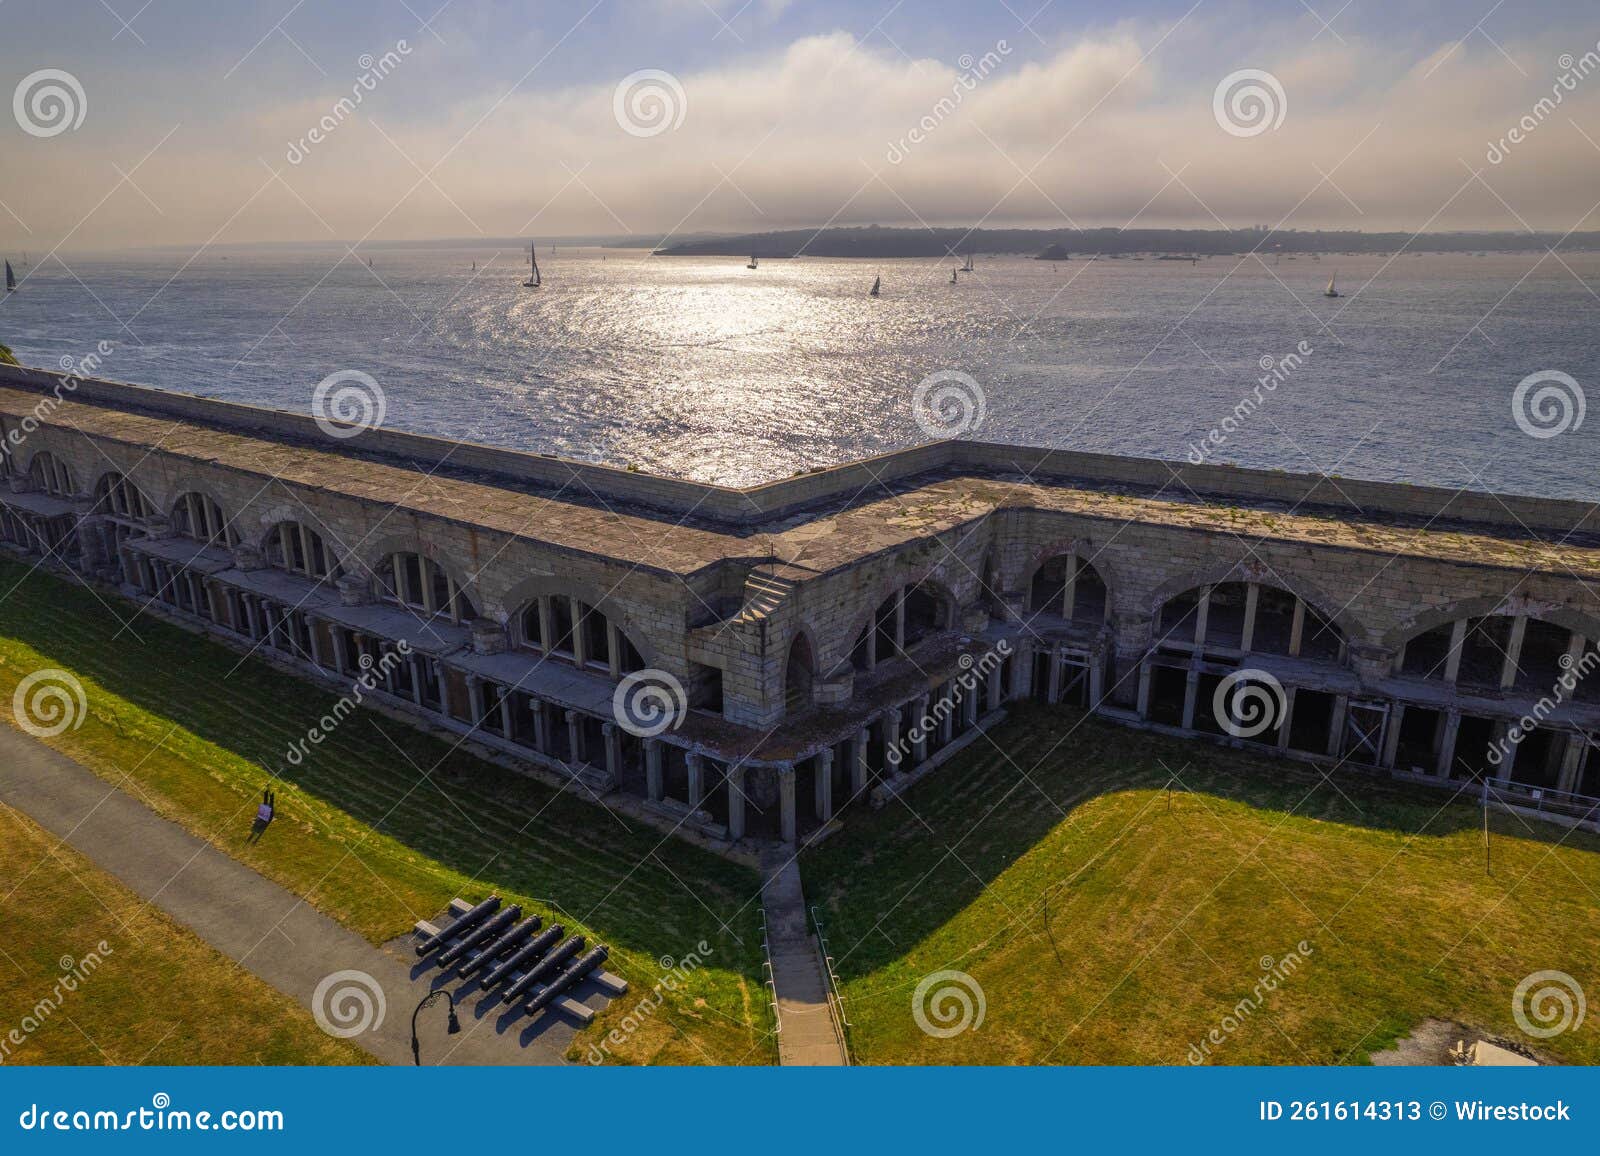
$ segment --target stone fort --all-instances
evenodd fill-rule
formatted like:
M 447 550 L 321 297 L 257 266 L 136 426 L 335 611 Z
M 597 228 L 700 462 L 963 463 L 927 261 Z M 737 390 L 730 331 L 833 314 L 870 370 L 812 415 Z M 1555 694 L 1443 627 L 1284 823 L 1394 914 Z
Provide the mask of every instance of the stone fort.
M 973 742 L 1019 698 L 1076 708 L 1116 722 L 1459 791 L 1477 799 L 1482 778 L 1515 807 L 1573 822 L 1593 819 L 1600 794 L 1600 677 L 1585 678 L 1600 661 L 1600 505 L 949 440 L 741 490 L 377 428 L 328 430 L 306 416 L 99 380 L 0 365 L 0 540 L 32 565 L 70 571 L 155 613 L 338 690 L 367 673 L 380 707 L 715 849 L 802 842 L 827 830 L 853 801 L 883 802 Z

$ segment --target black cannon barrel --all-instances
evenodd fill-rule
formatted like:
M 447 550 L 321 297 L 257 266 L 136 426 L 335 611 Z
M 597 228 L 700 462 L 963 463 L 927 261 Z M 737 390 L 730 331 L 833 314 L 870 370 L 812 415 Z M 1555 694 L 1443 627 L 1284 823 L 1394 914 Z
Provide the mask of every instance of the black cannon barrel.
M 522 916 L 520 906 L 514 904 L 497 913 L 488 920 L 448 947 L 439 955 L 438 961 L 443 967 L 464 957 L 468 951 L 495 938 Z
M 542 917 L 535 915 L 512 928 L 497 939 L 483 947 L 477 956 L 460 968 L 460 973 L 464 976 L 469 976 L 488 965 L 514 948 L 536 932 L 542 926 Z
M 497 965 L 482 981 L 484 987 L 492 987 L 504 982 L 523 967 L 530 966 L 561 939 L 565 933 L 564 926 L 558 923 L 551 926 Z
M 556 974 L 565 962 L 584 950 L 586 942 L 583 936 L 573 936 L 559 945 L 506 991 L 504 997 L 509 1005 L 529 991 L 533 985 Z
M 447 927 L 417 946 L 416 950 L 417 956 L 423 956 L 449 942 L 486 919 L 499 908 L 501 901 L 498 895 L 492 895 L 464 914 Z
M 577 959 L 564 969 L 546 986 L 529 1000 L 526 1009 L 529 1013 L 534 1013 L 545 1007 L 565 991 L 573 987 L 592 971 L 607 960 L 609 952 L 605 945 L 599 945 Z

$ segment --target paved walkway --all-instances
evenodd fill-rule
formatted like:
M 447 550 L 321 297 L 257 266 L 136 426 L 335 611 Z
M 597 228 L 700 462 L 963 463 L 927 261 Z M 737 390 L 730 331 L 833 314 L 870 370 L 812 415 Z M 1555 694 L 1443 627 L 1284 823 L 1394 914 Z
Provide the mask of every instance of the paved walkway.
M 827 982 L 816 940 L 809 932 L 799 866 L 791 854 L 783 864 L 767 871 L 761 899 L 765 910 L 781 1030 L 778 1035 L 780 1063 L 784 1065 L 845 1065 L 848 1059 L 828 1004 Z
M 318 984 L 337 971 L 352 970 L 371 976 L 383 994 L 387 1012 L 378 1026 L 351 1039 L 385 1064 L 410 1064 L 410 1022 L 413 1008 L 439 974 L 436 969 L 421 970 L 407 947 L 380 949 L 306 905 L 299 897 L 207 844 L 85 768 L 8 726 L 0 723 L 0 802 L 22 811 L 157 907 L 274 987 L 311 1009 Z M 475 1008 L 469 998 L 460 1008 L 462 1034 L 446 1036 L 443 1001 L 422 1013 L 422 1062 L 470 1065 L 558 1064 L 576 1029 L 559 1016 L 509 1017 L 493 996 Z M 249 815 L 240 815 L 239 838 L 248 832 Z

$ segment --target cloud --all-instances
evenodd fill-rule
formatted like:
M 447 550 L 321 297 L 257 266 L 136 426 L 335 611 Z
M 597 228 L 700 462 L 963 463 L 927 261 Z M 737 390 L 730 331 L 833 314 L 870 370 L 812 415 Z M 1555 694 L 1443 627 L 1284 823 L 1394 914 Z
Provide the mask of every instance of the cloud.
M 283 157 L 342 91 L 251 109 L 222 132 L 180 134 L 139 172 L 139 185 L 165 212 L 158 217 L 137 193 L 123 187 L 80 230 L 79 241 L 186 240 L 211 233 L 255 193 L 223 239 L 355 237 L 414 237 L 791 227 L 824 223 L 1148 224 L 1392 228 L 1600 228 L 1586 214 L 1600 169 L 1600 125 L 1600 73 L 1580 80 L 1558 110 L 1497 166 L 1485 151 L 1550 91 L 1558 73 L 1551 44 L 1512 46 L 1526 77 L 1489 46 L 1441 44 L 1408 59 L 1391 46 L 1325 37 L 1244 59 L 1226 29 L 1192 25 L 1160 44 L 1160 30 L 1126 25 L 1040 53 L 1034 44 L 975 43 L 969 61 L 910 60 L 891 47 L 838 32 L 795 40 L 774 54 L 745 53 L 677 76 L 685 103 L 681 127 L 649 136 L 626 132 L 613 111 L 618 76 L 506 96 L 488 83 L 464 93 L 422 61 L 408 62 L 297 166 Z M 32 178 L 7 202 L 39 232 L 66 230 L 117 177 L 106 161 L 66 138 L 23 145 Z M 1241 67 L 1267 68 L 1281 84 L 1289 105 L 1281 128 L 1246 138 L 1224 133 L 1213 116 L 1212 93 L 1221 77 Z M 455 96 L 418 110 L 419 91 Z M 294 191 L 268 180 L 263 158 Z

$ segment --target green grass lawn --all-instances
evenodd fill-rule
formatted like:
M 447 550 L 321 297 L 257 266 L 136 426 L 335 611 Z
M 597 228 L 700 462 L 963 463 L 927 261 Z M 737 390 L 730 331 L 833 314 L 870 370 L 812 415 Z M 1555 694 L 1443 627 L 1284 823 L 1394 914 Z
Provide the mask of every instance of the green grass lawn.
M 860 1063 L 1183 1064 L 1213 1028 L 1223 1037 L 1204 1061 L 1234 1064 L 1361 1063 L 1429 1016 L 1451 1020 L 1525 1042 L 1553 1060 L 1600 1063 L 1600 838 L 1500 814 L 1492 821 L 1492 875 L 1486 875 L 1480 810 L 1432 792 L 1405 791 L 1349 774 L 1337 779 L 1348 800 L 1307 766 L 1134 732 L 1063 710 L 1024 706 L 986 742 L 981 739 L 908 795 L 877 814 L 853 813 L 844 831 L 802 858 L 809 902 L 820 906 L 846 1002 L 853 1053 Z M 1519 980 L 1542 969 L 1567 972 L 1586 988 L 1591 1006 L 1582 1027 L 1543 1041 L 1517 1029 L 1511 1006 Z M 944 968 L 969 973 L 987 1002 L 982 1026 L 949 1038 L 930 1037 L 912 1019 L 912 996 L 921 978 Z M 1221 1022 L 1302 939 L 1311 951 L 1231 1032 Z
M 113 599 L 114 614 L 93 591 L 0 559 L 0 703 L 10 704 L 17 682 L 41 667 L 65 668 L 81 680 L 90 706 L 84 725 L 47 741 L 108 779 L 129 775 L 158 810 L 376 943 L 401 935 L 458 895 L 475 900 L 493 891 L 612 948 L 609 967 L 635 985 L 576 1037 L 570 1056 L 580 1058 L 623 1019 L 663 976 L 662 956 L 679 959 L 707 944 L 706 965 L 689 973 L 642 1026 L 611 1046 L 614 1059 L 635 1063 L 770 1063 L 777 1053 L 762 979 L 757 874 L 474 756 L 403 723 L 363 709 L 347 719 L 297 767 L 284 754 L 333 705 L 337 696 L 146 614 L 119 634 L 135 607 Z M 244 844 L 262 787 L 278 773 L 278 818 L 259 845 Z
M 181 927 L 20 813 L 0 806 L 0 886 L 5 894 L 5 937 L 0 952 L 0 1009 L 6 1031 L 27 1032 L 22 1044 L 6 1039 L 6 1064 L 94 1065 L 251 1064 L 364 1064 L 372 1061 L 351 1043 L 322 1034 L 307 1011 Z

